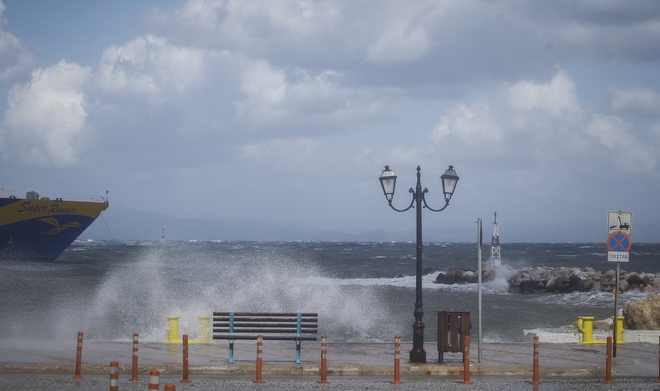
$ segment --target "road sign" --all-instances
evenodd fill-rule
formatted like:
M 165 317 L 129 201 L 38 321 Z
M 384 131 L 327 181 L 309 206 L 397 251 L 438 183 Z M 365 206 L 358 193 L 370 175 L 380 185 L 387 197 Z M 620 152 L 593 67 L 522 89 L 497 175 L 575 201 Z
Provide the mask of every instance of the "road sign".
M 607 243 L 607 247 L 609 251 L 616 252 L 628 252 L 632 245 L 632 241 L 629 235 L 622 231 L 616 231 L 608 236 Z
M 629 252 L 624 252 L 608 251 L 608 261 L 613 262 L 629 262 Z
M 628 235 L 632 235 L 632 212 L 616 211 L 608 211 L 608 235 L 612 234 L 613 232 L 620 231 L 626 232 Z

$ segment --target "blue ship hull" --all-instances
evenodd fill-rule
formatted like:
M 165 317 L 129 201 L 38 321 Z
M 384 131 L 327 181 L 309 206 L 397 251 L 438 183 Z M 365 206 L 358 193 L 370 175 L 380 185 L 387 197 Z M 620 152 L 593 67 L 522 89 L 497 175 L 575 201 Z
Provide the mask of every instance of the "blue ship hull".
M 46 199 L 13 198 L 0 198 L 0 259 L 29 260 L 37 260 L 52 261 L 56 259 L 109 205 L 106 198 L 99 202 L 54 200 Z

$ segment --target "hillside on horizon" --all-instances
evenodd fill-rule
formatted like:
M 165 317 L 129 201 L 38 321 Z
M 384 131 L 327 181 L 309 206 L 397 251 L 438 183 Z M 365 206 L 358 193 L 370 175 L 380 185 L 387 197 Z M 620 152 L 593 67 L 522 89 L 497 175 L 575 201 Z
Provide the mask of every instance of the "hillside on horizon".
M 191 218 L 187 219 L 128 209 L 112 208 L 105 211 L 79 238 L 101 240 L 158 240 L 164 235 L 167 240 L 234 240 L 257 241 L 368 241 L 380 242 L 385 241 L 415 241 L 415 226 L 368 231 L 332 230 L 300 225 L 288 225 L 262 221 L 227 218 Z M 607 238 L 605 222 L 596 223 L 568 224 L 560 226 L 521 224 L 506 225 L 500 221 L 499 228 L 501 242 L 550 242 L 605 243 Z M 423 241 L 428 242 L 477 242 L 476 223 L 471 222 L 459 227 L 423 226 Z M 633 243 L 660 243 L 660 225 L 636 224 L 632 235 Z M 491 223 L 483 222 L 483 243 L 488 245 L 492 232 Z

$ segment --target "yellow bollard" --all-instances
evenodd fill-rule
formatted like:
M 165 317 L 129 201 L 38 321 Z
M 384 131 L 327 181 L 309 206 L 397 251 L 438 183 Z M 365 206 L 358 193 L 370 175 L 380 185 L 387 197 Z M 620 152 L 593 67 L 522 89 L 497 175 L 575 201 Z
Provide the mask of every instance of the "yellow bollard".
M 593 336 L 593 326 L 594 316 L 578 316 L 577 326 L 579 330 L 582 334 L 582 344 L 589 344 L 594 343 Z
M 616 342 L 617 344 L 622 343 L 624 343 L 623 337 L 624 329 L 623 325 L 624 317 L 622 316 L 618 316 L 617 319 L 617 327 Z M 613 315 L 611 318 L 612 318 L 614 322 L 614 318 Z
M 210 343 L 211 337 L 210 339 L 211 321 L 212 316 L 198 316 L 199 322 L 199 334 L 197 339 L 193 340 L 189 340 L 189 343 Z
M 179 316 L 167 316 L 168 322 L 168 338 L 167 342 L 172 343 L 178 343 L 182 342 L 182 341 L 178 339 L 178 322 Z

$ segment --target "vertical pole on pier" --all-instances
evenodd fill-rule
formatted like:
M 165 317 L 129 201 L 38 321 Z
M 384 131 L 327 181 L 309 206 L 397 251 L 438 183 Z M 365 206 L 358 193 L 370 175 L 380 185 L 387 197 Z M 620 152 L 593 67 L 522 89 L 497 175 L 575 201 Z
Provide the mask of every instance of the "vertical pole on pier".
M 150 377 L 149 381 L 148 390 L 158 390 L 159 388 L 159 371 L 157 370 L 151 370 L 150 373 Z
M 119 365 L 117 361 L 112 361 L 110 364 L 110 386 L 109 390 L 112 391 L 118 391 L 118 367 Z
M 394 380 L 390 383 L 393 384 L 403 384 L 400 380 L 400 336 L 396 334 L 395 338 L 395 342 L 394 365 Z
M 538 336 L 534 336 L 534 340 L 533 363 L 533 379 L 531 383 L 533 385 L 538 385 L 542 383 L 539 380 L 539 338 Z
M 81 372 L 81 361 L 82 351 L 83 333 L 84 332 L 80 331 L 77 336 L 77 340 L 76 361 L 75 374 L 73 378 L 74 379 L 82 379 Z
M 265 383 L 262 379 L 262 343 L 263 337 L 261 334 L 257 336 L 257 348 L 256 371 L 256 378 L 254 382 L 252 383 Z
M 477 222 L 478 224 L 478 363 L 481 364 L 482 360 L 482 350 L 481 346 L 482 338 L 482 247 L 483 237 L 482 220 L 480 217 Z
M 618 312 L 619 283 L 620 263 L 617 260 L 616 265 L 615 290 L 615 303 L 614 307 L 613 328 L 613 337 L 614 339 L 612 351 L 612 357 L 616 357 L 616 344 Z
M 188 336 L 189 335 L 185 334 L 182 336 L 183 340 L 183 378 L 180 383 L 190 383 L 190 380 L 188 378 Z
M 326 335 L 322 335 L 321 354 L 321 380 L 317 383 L 320 384 L 330 384 L 327 380 L 327 356 L 326 358 L 327 350 L 327 339 Z
M 612 337 L 608 335 L 607 339 L 606 358 L 606 379 L 604 383 L 605 384 L 614 384 L 612 380 L 611 371 L 612 373 Z
M 140 381 L 137 374 L 138 374 L 138 338 L 139 334 L 134 332 L 133 337 L 133 344 L 132 371 L 132 377 L 128 380 L 131 381 Z
M 463 346 L 464 348 L 463 352 L 464 370 L 464 379 L 462 383 L 461 384 L 469 385 L 474 384 L 469 380 L 470 374 L 469 364 L 470 358 L 470 353 L 469 355 L 470 347 L 470 339 L 469 335 L 464 337 L 464 342 Z
M 659 355 L 658 353 L 659 361 L 659 373 L 658 380 L 655 382 L 660 383 L 660 336 L 659 338 Z

